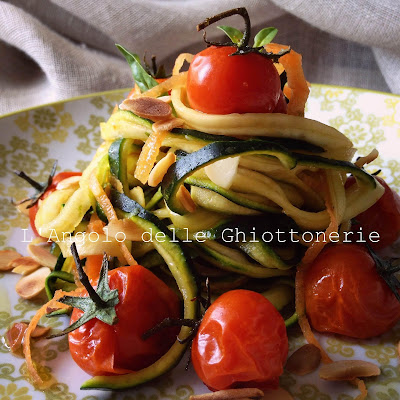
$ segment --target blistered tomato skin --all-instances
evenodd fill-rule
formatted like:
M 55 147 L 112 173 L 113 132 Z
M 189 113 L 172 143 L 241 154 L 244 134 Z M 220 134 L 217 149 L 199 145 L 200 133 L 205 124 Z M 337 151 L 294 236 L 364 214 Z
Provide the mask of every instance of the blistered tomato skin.
M 384 280 L 378 275 L 374 261 L 366 249 L 358 244 L 335 244 L 325 248 L 316 259 L 306 274 L 305 287 L 306 312 L 313 328 L 320 332 L 335 333 L 362 339 L 378 336 L 391 329 L 400 320 L 400 304 Z
M 244 387 L 277 388 L 279 377 L 283 371 L 283 366 L 286 360 L 288 351 L 288 340 L 284 320 L 272 304 L 259 293 L 246 290 L 233 290 L 222 295 L 214 302 L 206 312 L 192 346 L 192 360 L 195 371 L 201 380 L 212 390 L 221 390 L 231 388 Z
M 194 58 L 189 68 L 187 82 L 187 94 L 189 103 L 192 108 L 208 114 L 253 113 L 270 113 L 274 111 L 278 103 L 281 91 L 281 87 L 279 75 L 271 60 L 255 53 L 231 56 L 236 51 L 235 47 L 226 46 L 222 47 L 211 46 L 197 54 Z
M 374 250 L 380 250 L 394 243 L 400 236 L 400 196 L 394 190 L 393 191 L 381 177 L 375 177 L 385 189 L 383 196 L 373 205 L 368 209 L 354 218 L 354 231 L 357 231 L 360 226 L 362 227 L 364 237 L 368 237 L 371 232 L 379 232 L 379 241 L 369 243 Z M 355 182 L 354 177 L 349 177 L 346 182 L 346 187 L 352 186 Z
M 109 272 L 109 287 L 119 291 L 119 303 L 116 307 L 118 322 L 114 325 L 110 326 L 97 319 L 93 319 L 68 335 L 70 352 L 75 362 L 85 371 L 93 376 L 122 374 L 141 369 L 150 365 L 159 359 L 170 347 L 175 341 L 179 328 L 168 328 L 146 340 L 141 339 L 143 333 L 157 324 L 167 317 L 179 318 L 180 312 L 178 297 L 168 286 L 148 270 L 140 266 L 130 266 L 115 269 Z M 82 315 L 82 311 L 74 309 L 71 318 L 71 324 Z

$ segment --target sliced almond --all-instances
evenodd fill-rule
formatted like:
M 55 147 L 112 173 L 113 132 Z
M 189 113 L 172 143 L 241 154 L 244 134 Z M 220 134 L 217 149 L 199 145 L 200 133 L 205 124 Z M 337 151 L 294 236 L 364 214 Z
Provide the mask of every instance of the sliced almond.
M 175 163 L 176 159 L 176 158 L 175 154 L 171 152 L 172 153 L 169 153 L 156 164 L 153 168 L 149 176 L 148 181 L 148 185 L 154 187 L 161 183 L 161 182 L 170 166 Z
M 56 188 L 57 190 L 70 189 L 77 189 L 79 188 L 79 184 L 81 177 L 81 176 L 77 175 L 79 176 L 72 176 L 68 178 L 62 180 L 58 183 Z
M 14 268 L 10 263 L 14 260 L 21 257 L 21 255 L 17 252 L 13 250 L 4 250 L 0 251 L 0 271 L 8 271 L 13 269 Z
M 29 216 L 29 208 L 27 208 L 31 203 L 31 201 L 19 201 L 21 202 L 17 202 L 15 205 L 18 210 L 18 211 L 27 216 Z
M 263 391 L 259 389 L 255 388 L 242 388 L 238 389 L 229 389 L 203 394 L 190 396 L 189 400 L 223 400 L 244 399 L 261 399 L 264 395 Z
M 29 275 L 22 277 L 17 283 L 15 289 L 19 296 L 25 299 L 31 299 L 37 296 L 44 290 L 45 286 L 45 281 L 47 277 L 52 271 L 46 267 L 42 267 Z
M 39 263 L 31 257 L 21 257 L 14 260 L 10 263 L 13 266 L 12 273 L 20 274 L 21 275 L 27 275 L 31 273 L 40 267 L 41 264 Z
M 178 190 L 176 196 L 178 200 L 186 210 L 190 212 L 194 212 L 196 209 L 196 205 L 193 200 L 191 196 L 189 191 L 182 185 Z
M 321 360 L 321 353 L 319 349 L 315 346 L 311 344 L 306 344 L 294 352 L 288 359 L 285 368 L 288 371 L 296 375 L 302 376 L 310 373 L 316 370 L 320 364 Z
M 44 327 L 40 325 L 37 325 L 31 334 L 32 339 L 33 338 L 37 338 L 41 337 L 45 335 L 49 332 L 51 328 L 49 327 Z
M 275 390 L 271 389 L 268 389 L 264 390 L 264 396 L 261 400 L 293 400 L 292 396 L 289 392 L 282 388 L 279 388 Z
M 328 364 L 323 365 L 320 369 L 319 374 L 320 378 L 325 380 L 334 381 L 349 381 L 359 377 L 367 377 L 378 376 L 381 372 L 379 367 L 373 363 L 361 360 L 341 360 L 343 361 L 338 361 Z
M 183 120 L 179 118 L 171 118 L 173 119 L 164 120 L 156 122 L 153 124 L 152 128 L 154 132 L 161 131 L 170 131 L 175 128 L 184 126 L 184 120 Z
M 28 245 L 27 250 L 31 257 L 35 260 L 41 265 L 49 268 L 54 269 L 57 259 L 54 255 L 50 253 L 50 247 L 46 241 L 42 241 L 38 243 L 32 242 Z
M 156 98 L 148 97 L 138 97 L 140 98 L 128 99 L 124 100 L 120 106 L 120 109 L 127 110 L 132 112 L 140 117 L 152 120 L 153 121 L 159 121 L 169 119 L 171 116 L 172 110 L 170 106 L 165 102 Z

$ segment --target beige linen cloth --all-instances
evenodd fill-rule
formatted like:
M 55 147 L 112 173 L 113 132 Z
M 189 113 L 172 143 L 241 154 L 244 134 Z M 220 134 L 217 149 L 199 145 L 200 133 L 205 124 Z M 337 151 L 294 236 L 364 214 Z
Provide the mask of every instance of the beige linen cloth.
M 247 6 L 255 32 L 258 27 L 274 26 L 280 29 L 275 41 L 288 44 L 303 54 L 304 67 L 308 81 L 360 87 L 400 93 L 400 0 L 200 0 L 10 0 L 0 2 L 0 114 L 83 94 L 133 86 L 133 81 L 129 68 L 113 44 L 119 43 L 142 57 L 146 50 L 148 55 L 156 54 L 159 60 L 170 66 L 178 53 L 183 50 L 195 52 L 204 48 L 201 33 L 196 32 L 195 26 L 206 17 L 237 6 Z M 243 20 L 236 16 L 220 23 L 243 28 Z M 209 37 L 220 35 L 213 26 L 208 29 Z

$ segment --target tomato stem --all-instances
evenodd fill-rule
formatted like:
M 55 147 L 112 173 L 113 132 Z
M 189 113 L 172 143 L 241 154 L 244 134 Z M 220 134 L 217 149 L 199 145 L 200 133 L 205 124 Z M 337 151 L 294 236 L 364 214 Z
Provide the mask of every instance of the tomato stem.
M 210 25 L 220 20 L 234 15 L 238 15 L 242 16 L 245 22 L 245 29 L 243 35 L 243 37 L 240 42 L 238 49 L 244 48 L 248 47 L 249 41 L 251 34 L 251 25 L 249 16 L 247 11 L 245 7 L 240 7 L 223 12 L 212 17 L 207 18 L 201 23 L 197 25 L 197 31 L 203 30 Z M 206 40 L 206 34 L 204 31 L 203 37 L 206 43 L 210 45 L 224 46 L 228 45 L 232 45 L 232 43 L 225 43 L 211 42 Z
M 75 243 L 72 243 L 71 248 L 71 252 L 73 256 L 77 269 L 79 278 L 81 282 L 86 289 L 90 297 L 96 305 L 100 308 L 104 308 L 108 307 L 107 303 L 101 298 L 90 283 L 87 275 L 83 269 Z
M 47 182 L 43 183 L 39 183 L 29 176 L 23 171 L 19 171 L 17 170 L 13 172 L 18 176 L 23 179 L 31 185 L 37 192 L 33 196 L 23 200 L 15 204 L 21 204 L 26 202 L 31 200 L 31 202 L 27 208 L 29 209 L 35 205 L 41 197 L 51 185 L 56 171 L 58 162 L 56 160 L 53 165 L 50 173 L 48 177 Z
M 373 250 L 369 243 L 365 243 L 365 244 L 368 251 L 375 262 L 377 271 L 380 277 L 384 280 L 391 290 L 395 296 L 400 303 L 400 296 L 399 292 L 400 286 L 400 282 L 395 274 L 400 270 L 400 265 L 393 265 L 394 260 L 388 261 L 383 259 L 376 254 Z
M 223 12 L 212 17 L 206 18 L 204 21 L 197 25 L 197 31 L 203 30 L 210 25 L 220 20 L 234 15 L 238 15 L 242 16 L 245 22 L 245 29 L 243 33 L 243 36 L 239 43 L 227 42 L 222 43 L 207 40 L 205 30 L 203 34 L 203 39 L 208 46 L 217 46 L 221 47 L 226 46 L 233 46 L 237 48 L 237 50 L 229 56 L 242 55 L 250 53 L 256 53 L 271 60 L 275 63 L 279 62 L 279 58 L 291 51 L 290 47 L 283 49 L 277 53 L 269 52 L 265 51 L 264 46 L 256 47 L 249 46 L 249 42 L 251 35 L 251 22 L 247 10 L 243 7 L 239 7 Z

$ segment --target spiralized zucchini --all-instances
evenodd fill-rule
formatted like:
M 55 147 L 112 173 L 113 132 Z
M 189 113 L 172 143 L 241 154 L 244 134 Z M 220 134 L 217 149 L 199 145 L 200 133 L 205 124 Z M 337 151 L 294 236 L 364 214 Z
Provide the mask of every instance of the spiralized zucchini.
M 103 142 L 90 164 L 84 172 L 78 190 L 56 191 L 43 202 L 37 215 L 36 224 L 43 236 L 73 232 L 85 216 L 97 213 L 107 229 L 107 221 L 89 188 L 89 177 L 94 173 L 107 194 L 113 188 L 138 202 L 170 230 L 176 240 L 180 240 L 186 251 L 186 258 L 191 261 L 200 277 L 210 277 L 218 292 L 238 287 L 249 287 L 264 293 L 282 307 L 294 299 L 291 285 L 276 281 L 281 277 L 293 283 L 294 268 L 310 244 L 303 241 L 286 243 L 284 247 L 275 240 L 267 244 L 261 241 L 262 227 L 267 230 L 295 227 L 298 236 L 305 231 L 324 231 L 332 221 L 325 205 L 328 197 L 338 223 L 348 227 L 350 220 L 376 202 L 383 193 L 383 188 L 374 178 L 350 162 L 355 152 L 351 140 L 335 129 L 312 119 L 280 114 L 246 114 L 208 115 L 190 108 L 187 102 L 185 82 L 187 73 L 180 71 L 184 62 L 191 62 L 193 55 L 181 54 L 176 61 L 172 78 L 142 94 L 142 96 L 158 97 L 171 90 L 170 99 L 175 115 L 184 121 L 184 127 L 167 133 L 157 158 L 158 163 L 167 153 L 174 152 L 178 161 L 169 168 L 176 168 L 189 153 L 195 161 L 198 151 L 215 142 L 231 142 L 229 146 L 239 148 L 240 142 L 250 138 L 257 141 L 256 151 L 241 154 L 238 169 L 229 188 L 224 188 L 211 181 L 203 167 L 197 167 L 180 182 L 181 190 L 189 196 L 193 212 L 180 215 L 172 211 L 170 199 L 161 195 L 168 171 L 159 187 L 153 188 L 136 180 L 134 174 L 141 148 L 153 131 L 153 122 L 126 110 L 118 110 L 105 122 L 100 124 Z M 144 232 L 131 226 L 126 230 L 128 247 L 136 259 L 141 260 L 161 276 L 169 275 L 163 258 L 156 251 L 164 251 L 151 236 L 151 232 Z M 105 251 L 111 255 L 123 259 L 117 240 L 118 227 L 129 226 L 122 221 L 113 221 L 108 227 L 112 233 L 111 242 L 104 247 L 90 243 L 88 238 L 80 244 L 79 251 L 83 257 Z M 222 243 L 221 232 L 224 227 L 240 231 L 242 235 L 236 243 Z M 119 158 L 116 144 L 121 138 L 128 139 L 124 155 Z M 345 180 L 350 173 L 356 177 L 357 185 L 345 189 Z M 70 256 L 67 244 L 59 243 L 64 256 Z M 125 218 L 121 210 L 116 210 L 119 218 Z M 258 230 L 252 232 L 251 225 L 253 221 Z M 267 152 L 268 143 L 275 152 Z M 119 168 L 121 159 L 126 164 Z M 286 156 L 291 162 L 283 162 Z M 126 171 L 122 175 L 114 171 Z M 110 145 L 114 154 L 109 154 Z

